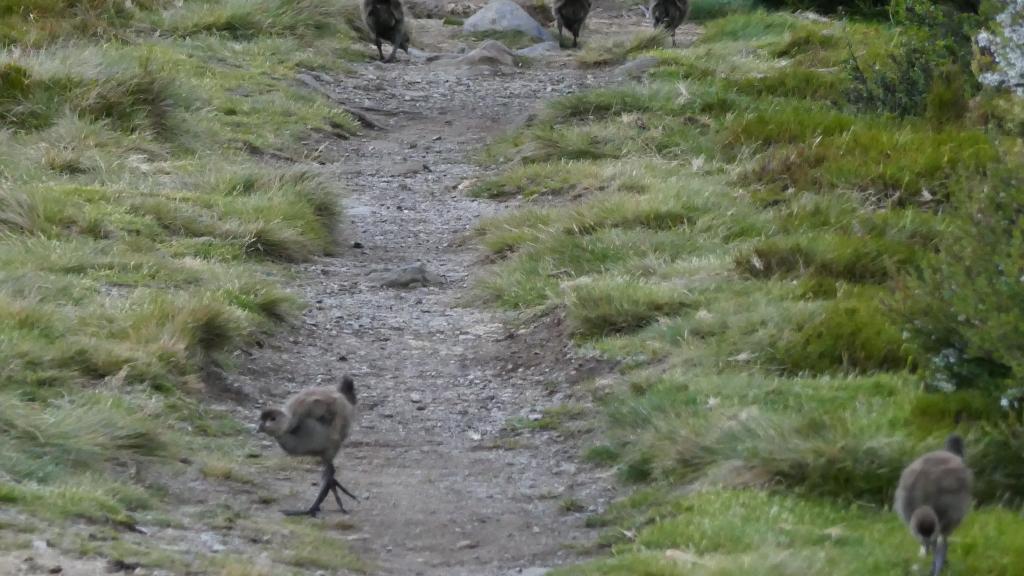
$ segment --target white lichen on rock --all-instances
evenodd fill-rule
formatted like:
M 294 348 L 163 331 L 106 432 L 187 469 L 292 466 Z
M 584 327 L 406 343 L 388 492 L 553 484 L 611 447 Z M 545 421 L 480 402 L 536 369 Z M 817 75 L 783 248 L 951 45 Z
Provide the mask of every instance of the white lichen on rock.
M 977 36 L 978 47 L 992 54 L 996 68 L 985 72 L 980 75 L 981 82 L 988 86 L 1009 88 L 1019 95 L 1024 95 L 1024 0 L 1008 0 L 1004 11 L 995 18 L 996 30 L 984 31 Z

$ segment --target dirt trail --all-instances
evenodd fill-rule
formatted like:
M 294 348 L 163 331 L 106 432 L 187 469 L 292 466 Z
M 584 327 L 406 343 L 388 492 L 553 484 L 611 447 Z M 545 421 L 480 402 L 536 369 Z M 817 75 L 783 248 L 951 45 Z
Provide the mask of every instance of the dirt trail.
M 598 508 L 610 497 L 609 483 L 577 461 L 580 447 L 549 432 L 534 432 L 507 442 L 507 426 L 511 419 L 536 417 L 546 408 L 564 403 L 571 393 L 565 383 L 585 375 L 594 365 L 567 347 L 555 321 L 514 331 L 503 314 L 465 303 L 472 270 L 479 266 L 480 253 L 463 240 L 480 218 L 508 207 L 467 197 L 458 185 L 481 174 L 471 159 L 491 137 L 518 124 L 545 99 L 608 83 L 610 73 L 575 69 L 568 56 L 557 56 L 518 69 L 468 68 L 426 61 L 421 56 L 394 65 L 370 64 L 357 67 L 354 75 L 328 87 L 334 98 L 371 115 L 383 126 L 343 145 L 340 160 L 327 171 L 347 188 L 345 245 L 361 246 L 301 268 L 299 286 L 312 306 L 305 316 L 306 328 L 290 340 L 263 351 L 245 372 L 270 401 L 315 382 L 332 382 L 345 371 L 354 374 L 363 412 L 358 428 L 338 459 L 341 480 L 364 499 L 352 506 L 353 546 L 383 574 L 466 575 L 538 574 L 575 556 L 572 545 L 583 545 L 594 536 L 583 528 L 583 515 L 562 510 L 567 498 Z M 444 279 L 439 285 L 406 289 L 382 289 L 380 274 L 417 263 Z M 278 483 L 295 505 L 305 504 L 317 475 L 312 465 Z M 420 48 L 446 52 L 454 43 L 438 21 L 419 21 L 416 30 Z M 303 485 L 301 494 L 288 487 L 297 482 Z
M 355 375 L 363 412 L 357 430 L 337 461 L 343 482 L 363 498 L 352 507 L 353 547 L 383 574 L 476 576 L 535 573 L 573 557 L 572 545 L 587 542 L 582 516 L 560 509 L 568 497 L 597 507 L 608 498 L 608 486 L 576 462 L 578 447 L 539 431 L 511 443 L 502 441 L 508 423 L 516 417 L 528 418 L 567 400 L 563 382 L 590 365 L 567 348 L 550 322 L 515 335 L 501 314 L 465 304 L 470 275 L 481 255 L 463 240 L 479 219 L 504 207 L 465 196 L 458 184 L 480 175 L 471 158 L 496 132 L 514 127 L 544 99 L 604 83 L 603 75 L 572 69 L 563 58 L 516 70 L 452 67 L 418 58 L 395 65 L 369 64 L 330 88 L 337 99 L 371 114 L 384 126 L 342 146 L 343 158 L 328 170 L 347 188 L 345 245 L 362 245 L 301 269 L 300 287 L 313 306 L 304 317 L 307 328 L 282 345 L 265 350 L 246 372 L 273 399 L 316 381 L 332 382 L 345 371 Z M 406 289 L 381 288 L 381 274 L 417 263 L 444 279 L 439 285 Z M 284 478 L 279 487 L 317 479 L 314 467 L 307 467 L 298 479 Z M 310 488 L 288 498 L 302 505 L 312 495 Z

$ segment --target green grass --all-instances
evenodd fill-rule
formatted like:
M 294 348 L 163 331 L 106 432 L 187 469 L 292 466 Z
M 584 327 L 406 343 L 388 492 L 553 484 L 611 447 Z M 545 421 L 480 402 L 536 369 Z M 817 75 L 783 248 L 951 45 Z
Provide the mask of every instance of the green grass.
M 873 22 L 818 22 L 790 14 L 747 11 L 709 21 L 698 44 L 685 50 L 642 49 L 660 60 L 647 82 L 574 94 L 551 103 L 534 123 L 493 143 L 482 159 L 508 167 L 473 187 L 478 197 L 527 199 L 522 208 L 482 222 L 478 238 L 495 262 L 476 285 L 481 298 L 503 308 L 565 314 L 574 339 L 621 365 L 619 376 L 594 391 L 601 410 L 577 417 L 601 434 L 585 458 L 612 470 L 636 491 L 587 523 L 604 529 L 598 542 L 609 558 L 558 570 L 557 574 L 890 574 L 924 570 L 912 539 L 888 508 L 901 470 L 916 454 L 937 448 L 962 416 L 979 506 L 952 542 L 950 573 L 1008 573 L 1021 556 L 1020 477 L 1023 462 L 1010 447 L 1022 430 L 990 396 L 965 392 L 942 395 L 922 391 L 921 359 L 909 344 L 897 292 L 950 232 L 949 203 L 1015 153 L 1014 102 L 984 92 L 977 105 L 1002 111 L 943 123 L 859 111 L 847 98 L 849 78 L 842 68 L 852 49 L 863 62 L 884 61 L 900 29 Z M 977 547 L 998 530 L 995 555 Z M 627 51 L 623 42 L 616 53 L 593 63 L 619 62 Z
M 690 9 L 688 17 L 689 21 L 700 22 L 707 21 L 723 17 L 730 14 L 746 12 L 754 8 L 757 4 L 757 0 L 695 0 L 690 2 Z
M 213 368 L 232 368 L 232 354 L 295 318 L 301 304 L 281 286 L 288 276 L 285 265 L 332 253 L 340 217 L 337 189 L 306 167 L 323 158 L 309 143 L 349 137 L 357 131 L 355 121 L 320 95 L 300 87 L 294 75 L 309 68 L 340 76 L 355 55 L 356 32 L 349 25 L 356 4 L 332 0 L 222 0 L 177 2 L 36 1 L 0 7 L 0 238 L 0 501 L 44 521 L 70 550 L 81 526 L 161 523 L 173 512 L 162 479 L 187 475 L 186 453 L 200 462 L 197 472 L 209 483 L 250 483 L 253 463 L 238 460 L 249 431 L 222 410 L 204 406 L 205 375 Z M 151 542 L 121 548 L 99 543 L 78 552 L 120 559 L 125 554 L 184 572 L 207 560 L 174 554 L 150 555 Z M 317 562 L 319 569 L 335 568 L 328 557 Z M 137 466 L 155 470 L 136 478 Z M 351 566 L 348 555 L 336 565 Z
M 632 38 L 625 40 L 620 39 L 609 41 L 590 43 L 586 44 L 576 58 L 579 65 L 586 67 L 597 67 L 623 63 L 629 57 L 644 52 L 665 46 L 668 42 L 668 36 L 662 29 L 639 34 Z
M 683 498 L 662 493 L 625 503 L 635 508 L 624 511 L 613 510 L 610 515 L 621 514 L 611 522 L 638 524 L 634 541 L 615 544 L 615 558 L 557 570 L 557 575 L 615 575 L 638 574 L 671 576 L 689 574 L 795 574 L 818 573 L 843 574 L 896 574 L 929 568 L 917 555 L 917 547 L 897 521 L 879 522 L 877 509 L 854 505 L 838 505 L 824 501 L 749 490 L 732 491 L 714 490 Z M 950 574 L 1012 574 L 1014 565 L 1024 559 L 1024 548 L 1000 532 L 1020 521 L 1005 510 L 980 509 L 964 524 L 951 544 Z M 975 553 L 991 544 L 1000 554 Z
M 326 527 L 312 524 L 308 522 L 296 522 L 289 526 L 287 545 L 282 547 L 275 555 L 275 559 L 286 565 L 317 570 L 332 570 L 343 569 L 360 573 L 367 573 L 371 568 L 352 554 L 343 540 Z
M 509 424 L 509 428 L 516 430 L 552 430 L 564 432 L 569 432 L 571 425 L 585 414 L 585 407 L 575 404 L 566 404 L 546 409 L 538 418 L 521 417 L 513 419 Z

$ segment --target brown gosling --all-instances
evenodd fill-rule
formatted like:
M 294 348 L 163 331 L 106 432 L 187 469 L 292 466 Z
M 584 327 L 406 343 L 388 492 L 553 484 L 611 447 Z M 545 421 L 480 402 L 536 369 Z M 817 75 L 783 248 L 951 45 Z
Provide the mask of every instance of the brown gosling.
M 283 511 L 287 515 L 294 516 L 303 515 L 316 516 L 330 491 L 342 512 L 346 512 L 338 490 L 357 500 L 355 496 L 336 480 L 333 462 L 342 444 L 346 439 L 356 415 L 356 395 L 352 378 L 346 374 L 337 387 L 317 387 L 304 390 L 289 398 L 282 408 L 267 409 L 262 411 L 258 430 L 274 438 L 285 452 L 294 456 L 317 456 L 322 460 L 323 469 L 320 490 L 312 506 L 305 510 Z
M 654 23 L 654 28 L 663 28 L 670 33 L 673 48 L 676 44 L 676 30 L 688 16 L 689 8 L 689 0 L 654 0 L 651 5 L 650 13 Z
M 573 48 L 578 47 L 578 39 L 583 25 L 590 12 L 591 6 L 591 0 L 554 0 L 553 10 L 559 34 L 559 43 L 561 44 L 563 36 L 563 28 L 568 29 L 573 37 Z
M 409 37 L 405 22 L 403 5 L 400 0 L 362 0 L 362 13 L 365 25 L 374 37 L 374 41 L 378 51 L 380 60 L 385 61 L 382 48 L 382 41 L 386 40 L 392 44 L 393 48 L 386 62 L 395 62 L 397 50 L 401 49 L 408 54 L 409 42 Z
M 958 526 L 970 510 L 973 474 L 964 461 L 963 439 L 954 433 L 946 441 L 944 449 L 928 453 L 920 457 L 905 468 L 901 475 L 895 497 L 894 508 L 911 532 L 922 543 L 922 554 L 934 552 L 932 576 L 939 575 L 945 562 L 949 536 Z

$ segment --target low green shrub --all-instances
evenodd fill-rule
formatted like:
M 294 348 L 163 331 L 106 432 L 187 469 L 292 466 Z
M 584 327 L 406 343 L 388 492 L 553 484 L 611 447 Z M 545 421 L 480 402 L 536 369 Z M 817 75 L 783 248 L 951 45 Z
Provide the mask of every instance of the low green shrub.
M 826 14 L 844 13 L 871 16 L 880 16 L 886 14 L 890 5 L 890 0 L 761 0 L 765 5 L 774 8 L 810 10 Z
M 752 11 L 758 6 L 760 0 L 691 0 L 688 20 L 696 22 L 711 21 L 728 15 Z
M 900 116 L 920 116 L 926 113 L 938 121 L 960 120 L 966 110 L 966 101 L 977 92 L 979 85 L 971 66 L 973 55 L 973 37 L 980 24 L 980 19 L 972 14 L 964 15 L 948 5 L 924 0 L 894 0 L 892 11 L 894 20 L 903 25 L 907 33 L 886 61 L 864 65 L 852 51 L 846 66 L 851 81 L 847 96 L 850 103 L 866 112 L 885 112 Z
M 906 325 L 931 385 L 941 389 L 987 389 L 996 396 L 1024 382 L 1024 316 L 1017 304 L 1024 296 L 1020 270 L 1024 269 L 1024 221 L 1020 207 L 1024 204 L 1024 184 L 1019 167 L 1009 166 L 997 170 L 985 179 L 966 179 L 960 194 L 955 197 L 955 210 L 951 213 L 953 228 L 941 241 L 939 254 L 927 261 L 918 277 L 908 283 L 903 295 Z
M 825 305 L 817 318 L 781 340 L 774 352 L 784 370 L 794 373 L 807 372 L 817 374 L 841 371 L 864 373 L 883 371 L 899 371 L 908 367 L 908 358 L 898 322 L 894 321 L 879 304 L 879 294 L 869 290 L 865 295 L 843 295 Z

